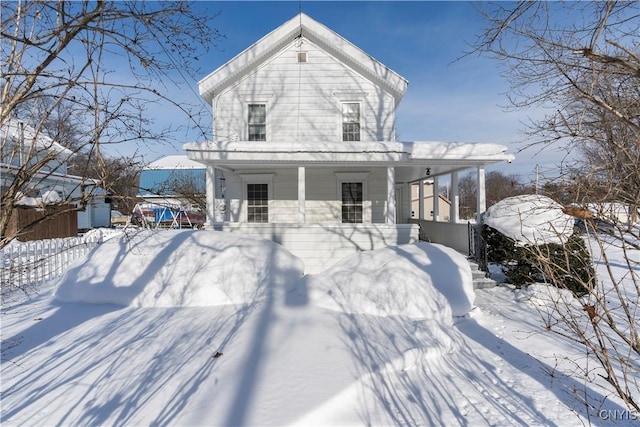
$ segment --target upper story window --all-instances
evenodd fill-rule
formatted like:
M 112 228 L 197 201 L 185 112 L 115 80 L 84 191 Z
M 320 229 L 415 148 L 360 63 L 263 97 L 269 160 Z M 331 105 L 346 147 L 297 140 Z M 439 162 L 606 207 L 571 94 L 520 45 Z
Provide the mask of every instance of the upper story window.
M 360 141 L 360 103 L 342 103 L 342 118 L 343 116 L 342 125 L 343 141 Z
M 248 104 L 248 141 L 266 141 L 266 104 Z

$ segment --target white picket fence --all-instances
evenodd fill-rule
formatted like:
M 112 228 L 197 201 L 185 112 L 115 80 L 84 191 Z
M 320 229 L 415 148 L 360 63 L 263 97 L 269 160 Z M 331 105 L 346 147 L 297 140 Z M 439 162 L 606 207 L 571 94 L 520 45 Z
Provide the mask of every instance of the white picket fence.
M 15 241 L 0 250 L 0 282 L 2 297 L 16 289 L 24 289 L 55 278 L 61 276 L 72 262 L 86 255 L 89 251 L 102 242 L 102 235 L 93 235 L 91 236 L 21 242 Z

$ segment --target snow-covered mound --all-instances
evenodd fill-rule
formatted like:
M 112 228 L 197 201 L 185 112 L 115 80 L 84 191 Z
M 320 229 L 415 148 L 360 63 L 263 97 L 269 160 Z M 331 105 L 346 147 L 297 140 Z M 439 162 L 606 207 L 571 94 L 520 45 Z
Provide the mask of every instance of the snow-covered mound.
M 447 323 L 451 321 L 451 316 L 461 316 L 467 314 L 473 304 L 474 296 L 471 270 L 469 264 L 463 256 L 451 249 L 437 244 L 419 243 L 359 253 L 346 258 L 327 270 L 317 275 L 305 277 L 311 303 L 324 308 L 354 314 L 367 314 L 379 316 L 403 316 L 416 319 L 430 319 Z
M 488 208 L 484 217 L 484 223 L 511 238 L 521 245 L 534 244 L 561 243 L 566 242 L 573 232 L 574 218 L 562 212 L 562 206 L 550 198 L 539 195 L 522 195 L 506 198 Z
M 301 260 L 273 242 L 240 234 L 209 231 L 178 230 L 156 231 L 143 230 L 106 241 L 97 247 L 81 263 L 73 267 L 60 279 L 55 296 L 59 300 L 66 302 L 80 302 L 138 307 L 162 307 L 213 306 L 231 304 L 250 304 L 275 293 L 284 293 L 287 285 L 295 284 L 303 274 L 303 264 Z

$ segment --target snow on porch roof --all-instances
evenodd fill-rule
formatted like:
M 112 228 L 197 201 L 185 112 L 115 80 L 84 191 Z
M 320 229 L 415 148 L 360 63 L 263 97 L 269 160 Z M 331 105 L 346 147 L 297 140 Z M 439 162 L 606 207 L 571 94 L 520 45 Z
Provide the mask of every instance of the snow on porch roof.
M 470 159 L 495 158 L 501 161 L 511 161 L 516 158 L 512 155 L 506 153 L 507 147 L 501 144 L 487 143 L 459 143 L 428 141 L 416 141 L 412 142 L 402 142 L 406 150 L 411 153 L 411 158 L 416 159 Z
M 303 13 L 302 12 L 271 32 L 198 82 L 200 95 L 210 103 L 213 97 L 225 88 L 232 84 L 254 68 L 300 36 L 304 37 L 386 90 L 393 95 L 398 105 L 406 91 L 408 83 L 404 78 L 332 30 Z
M 221 141 L 204 143 L 190 143 L 183 146 L 190 159 L 204 163 L 228 164 L 235 163 L 281 163 L 285 162 L 334 163 L 359 162 L 379 163 L 402 163 L 406 164 L 417 163 L 428 160 L 481 164 L 488 164 L 513 160 L 514 156 L 506 153 L 507 147 L 499 144 L 485 143 L 453 143 L 420 141 L 408 142 L 299 142 L 288 143 L 282 142 L 240 141 L 234 142 Z

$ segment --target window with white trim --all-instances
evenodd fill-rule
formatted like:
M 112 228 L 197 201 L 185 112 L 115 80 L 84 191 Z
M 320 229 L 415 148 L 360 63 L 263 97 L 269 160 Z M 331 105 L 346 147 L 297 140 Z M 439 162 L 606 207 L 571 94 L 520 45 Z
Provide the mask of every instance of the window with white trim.
M 342 103 L 342 127 L 343 141 L 360 141 L 360 103 Z
M 248 104 L 248 141 L 266 141 L 266 104 Z
M 342 223 L 363 223 L 363 193 L 364 191 L 362 182 L 342 182 L 341 185 L 342 211 Z
M 269 197 L 268 184 L 264 183 L 247 183 L 247 222 L 254 223 L 268 223 L 268 205 Z

